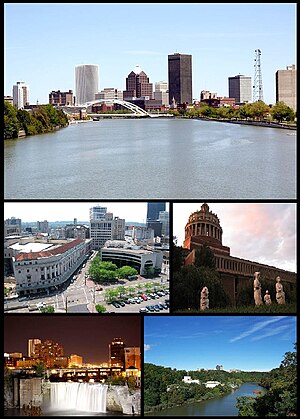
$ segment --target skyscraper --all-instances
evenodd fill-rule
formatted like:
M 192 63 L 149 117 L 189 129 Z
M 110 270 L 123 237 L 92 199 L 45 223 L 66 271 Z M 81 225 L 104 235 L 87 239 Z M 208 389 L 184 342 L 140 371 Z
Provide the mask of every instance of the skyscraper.
M 297 109 L 297 89 L 296 91 L 297 83 L 297 71 L 294 64 L 286 67 L 286 70 L 278 70 L 276 73 L 276 102 L 282 101 L 288 106 L 292 108 L 295 112 Z
M 121 338 L 114 338 L 112 343 L 110 344 L 109 345 L 109 359 L 110 365 L 111 367 L 116 366 L 121 366 L 123 369 L 125 366 L 125 350 L 124 352 L 125 344 Z
M 145 72 L 137 65 L 129 74 L 126 80 L 126 89 L 123 93 L 123 98 L 126 99 L 126 98 L 131 99 L 134 97 L 139 98 L 147 96 L 152 100 L 153 91 L 153 87 L 152 83 L 149 83 L 149 78 Z
M 76 105 L 82 105 L 87 102 L 95 100 L 95 94 L 98 93 L 99 67 L 98 65 L 89 64 L 85 64 L 81 65 L 75 65 L 75 85 Z
M 120 240 L 124 239 L 125 235 L 125 220 L 118 217 L 113 218 L 113 214 L 107 212 L 107 207 L 102 207 L 98 205 L 90 208 L 90 236 L 93 240 L 93 249 L 99 249 L 104 246 L 105 242 L 109 240 Z
M 13 105 L 19 109 L 23 108 L 27 105 L 29 105 L 29 87 L 24 82 L 20 81 L 15 84 L 17 85 L 13 85 Z
M 171 104 L 174 97 L 177 104 L 192 103 L 192 56 L 187 54 L 182 54 L 176 53 L 172 55 L 168 55 L 168 75 L 169 97 L 169 104 Z
M 229 88 L 229 97 L 231 98 L 235 98 L 236 103 L 239 104 L 250 103 L 252 100 L 252 88 L 251 77 L 246 76 L 242 75 L 235 75 L 237 76 L 230 77 L 228 78 Z
M 165 211 L 166 207 L 166 203 L 164 202 L 148 202 L 147 205 L 147 221 L 154 220 L 158 220 L 160 211 Z
M 41 340 L 39 339 L 28 339 L 28 357 L 34 357 L 35 353 L 35 345 L 41 344 Z

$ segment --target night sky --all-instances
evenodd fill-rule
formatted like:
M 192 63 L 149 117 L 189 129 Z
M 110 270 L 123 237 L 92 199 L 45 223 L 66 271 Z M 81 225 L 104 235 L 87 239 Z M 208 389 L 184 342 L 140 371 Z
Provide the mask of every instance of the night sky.
M 62 345 L 64 349 L 64 355 L 76 354 L 83 357 L 83 362 L 97 363 L 108 362 L 109 354 L 108 344 L 112 342 L 113 338 L 118 337 L 122 339 L 126 346 L 141 346 L 141 316 L 137 315 L 123 315 L 117 316 L 95 315 L 43 315 L 18 315 L 10 314 L 4 316 L 4 352 L 22 352 L 24 357 L 28 355 L 27 350 L 28 339 L 35 338 L 42 340 L 50 339 Z

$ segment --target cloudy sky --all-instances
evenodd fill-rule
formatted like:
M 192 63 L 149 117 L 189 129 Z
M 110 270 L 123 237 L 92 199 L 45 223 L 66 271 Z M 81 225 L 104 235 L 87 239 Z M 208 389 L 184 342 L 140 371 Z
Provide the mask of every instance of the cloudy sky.
M 296 204 L 290 203 L 208 203 L 211 211 L 219 217 L 220 223 L 223 230 L 223 235 L 222 244 L 230 247 L 232 256 L 238 257 L 266 264 L 291 271 L 296 272 Z M 188 220 L 190 214 L 200 209 L 203 202 L 196 203 L 173 203 L 173 235 L 178 238 L 178 247 L 183 245 L 185 226 Z

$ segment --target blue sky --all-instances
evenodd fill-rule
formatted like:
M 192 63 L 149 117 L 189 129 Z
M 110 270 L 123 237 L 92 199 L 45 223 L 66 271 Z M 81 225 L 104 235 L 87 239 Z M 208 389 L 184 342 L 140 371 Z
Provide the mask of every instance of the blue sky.
M 225 370 L 235 368 L 247 371 L 266 371 L 278 367 L 283 359 L 285 352 L 293 351 L 296 340 L 296 316 L 149 316 L 144 318 L 144 328 L 145 362 L 178 369 L 193 370 L 200 368 L 213 369 L 219 364 L 223 365 Z
M 168 79 L 167 56 L 176 52 L 191 54 L 193 66 L 193 97 L 199 100 L 200 90 L 209 90 L 221 96 L 228 96 L 228 77 L 243 74 L 254 78 L 254 62 L 255 48 L 262 51 L 261 59 L 264 99 L 266 103 L 275 103 L 275 71 L 296 63 L 296 3 L 241 3 L 237 4 L 183 3 L 176 4 L 144 3 L 137 4 L 127 3 L 72 3 L 68 4 L 50 3 L 6 3 L 4 11 L 5 71 L 5 82 L 4 95 L 12 95 L 12 85 L 19 81 L 24 81 L 30 87 L 30 103 L 48 103 L 48 94 L 53 90 L 65 91 L 74 88 L 74 69 L 76 64 L 100 64 L 100 90 L 107 86 L 125 90 L 125 80 L 135 65 L 139 65 L 146 73 L 152 83 Z

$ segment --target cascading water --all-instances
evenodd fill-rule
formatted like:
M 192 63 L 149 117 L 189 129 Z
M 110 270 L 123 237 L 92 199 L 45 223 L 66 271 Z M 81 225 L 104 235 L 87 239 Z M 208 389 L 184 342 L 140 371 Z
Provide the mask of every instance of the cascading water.
M 87 412 L 102 413 L 106 413 L 106 395 L 108 386 L 104 384 L 94 383 L 59 382 L 57 383 L 51 383 L 50 390 L 50 406 L 51 410 L 74 410 Z

